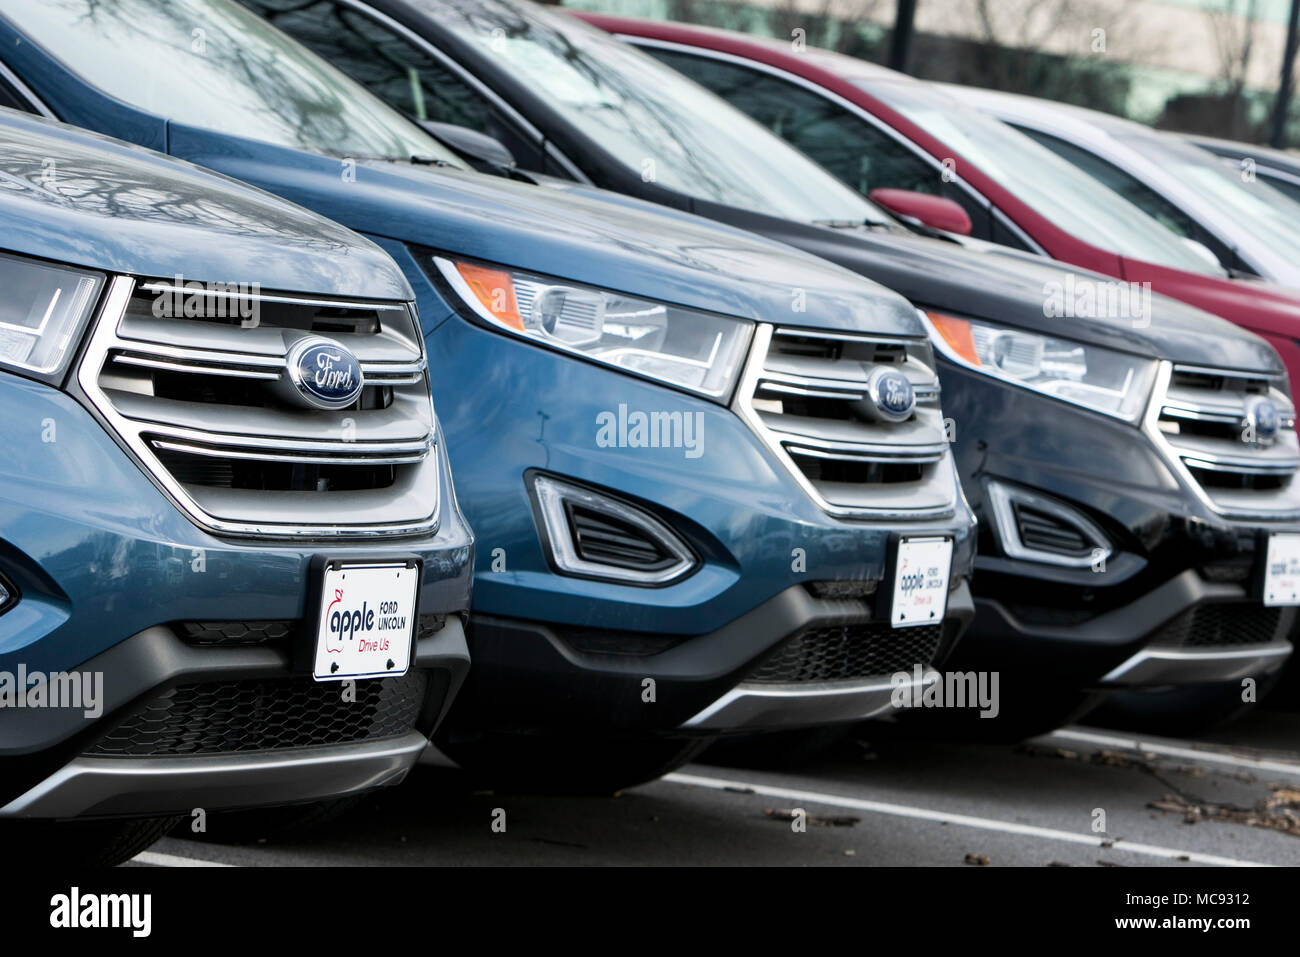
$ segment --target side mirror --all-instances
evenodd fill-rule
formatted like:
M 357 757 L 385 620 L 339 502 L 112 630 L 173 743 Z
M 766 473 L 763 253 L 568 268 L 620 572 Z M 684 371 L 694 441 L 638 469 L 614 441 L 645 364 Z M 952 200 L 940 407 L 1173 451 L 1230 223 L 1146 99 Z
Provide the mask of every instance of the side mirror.
M 472 165 L 484 165 L 495 168 L 512 168 L 516 161 L 509 149 L 493 137 L 463 126 L 427 120 L 416 121 L 422 128 L 450 150 Z
M 943 197 L 907 190 L 879 188 L 868 192 L 868 198 L 906 222 L 944 232 L 967 236 L 971 234 L 972 224 L 966 211 L 955 201 Z

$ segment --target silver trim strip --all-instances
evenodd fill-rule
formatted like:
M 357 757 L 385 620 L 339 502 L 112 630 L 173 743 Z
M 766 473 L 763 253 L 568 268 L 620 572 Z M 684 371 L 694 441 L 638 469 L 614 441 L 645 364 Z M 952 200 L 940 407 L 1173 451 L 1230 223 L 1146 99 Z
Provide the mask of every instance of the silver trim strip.
M 1271 373 L 1210 367 L 1179 363 L 1173 363 L 1173 372 L 1207 375 L 1224 378 L 1236 378 L 1262 380 L 1270 382 L 1279 376 L 1280 372 Z
M 152 440 L 153 448 L 187 454 L 214 458 L 311 464 L 366 465 L 396 465 L 417 464 L 428 456 L 431 449 L 431 443 L 416 451 L 403 455 L 394 450 L 386 454 L 368 455 L 335 456 L 327 453 L 312 454 L 303 452 L 264 449 L 259 452 L 247 452 L 224 448 L 217 448 L 167 440 Z
M 378 311 L 404 311 L 406 307 L 398 303 L 362 299 L 350 300 L 301 296 L 271 293 L 244 293 L 213 289 L 190 289 L 183 285 L 179 286 L 167 283 L 151 282 L 140 284 L 139 288 L 144 291 L 160 294 L 173 294 L 206 298 L 234 299 L 294 305 L 313 306 L 361 311 L 372 309 Z
M 889 677 L 863 682 L 835 682 L 762 685 L 742 682 L 682 724 L 682 729 L 725 731 L 758 728 L 770 729 L 857 721 L 883 713 L 891 708 L 895 688 L 920 689 L 926 685 L 909 675 L 907 683 L 896 684 Z
M 195 806 L 216 809 L 305 802 L 354 794 L 401 781 L 429 742 L 422 733 L 413 730 L 401 737 L 305 749 L 191 757 L 123 758 L 78 757 L 0 809 L 0 818 L 66 818 L 112 814 L 154 814 L 187 812 Z
M 817 447 L 806 437 L 796 440 L 783 439 L 782 444 L 790 454 L 835 461 L 866 462 L 886 464 L 932 464 L 942 460 L 946 446 L 923 447 L 915 451 L 899 452 L 896 447 L 882 446 L 851 446 L 847 443 L 827 443 L 822 447 Z
M 1277 644 L 1240 647 L 1215 651 L 1191 651 L 1155 648 L 1144 648 L 1099 679 L 1102 684 L 1145 684 L 1176 683 L 1179 672 L 1186 669 L 1198 673 L 1201 667 L 1208 664 L 1238 662 L 1244 675 L 1257 670 L 1269 673 L 1277 668 L 1294 650 L 1288 642 Z M 1223 680 L 1232 680 L 1232 675 L 1225 675 Z

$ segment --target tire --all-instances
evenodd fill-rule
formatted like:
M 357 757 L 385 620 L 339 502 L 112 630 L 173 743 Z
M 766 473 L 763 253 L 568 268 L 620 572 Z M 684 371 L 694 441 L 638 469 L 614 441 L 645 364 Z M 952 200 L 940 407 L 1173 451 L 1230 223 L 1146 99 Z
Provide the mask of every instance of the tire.
M 28 859 L 57 861 L 61 866 L 84 867 L 112 867 L 131 859 L 151 846 L 175 825 L 176 817 L 79 822 L 29 822 L 7 821 L 0 825 L 0 838 L 18 861 Z
M 175 838 L 216 844 L 246 844 L 277 840 L 293 840 L 340 819 L 364 800 L 365 795 L 355 795 L 310 804 L 212 812 L 206 816 L 206 831 L 195 833 L 192 829 L 192 819 L 187 817 L 178 822 L 170 833 Z
M 661 738 L 593 739 L 576 736 L 491 734 L 470 739 L 438 741 L 436 746 L 475 779 L 492 786 L 523 792 L 577 795 L 606 795 L 656 779 L 686 764 L 710 744 L 712 738 Z
M 700 757 L 701 762 L 731 767 L 781 770 L 803 767 L 826 755 L 841 741 L 854 731 L 854 725 L 849 724 L 750 734 L 719 738 Z

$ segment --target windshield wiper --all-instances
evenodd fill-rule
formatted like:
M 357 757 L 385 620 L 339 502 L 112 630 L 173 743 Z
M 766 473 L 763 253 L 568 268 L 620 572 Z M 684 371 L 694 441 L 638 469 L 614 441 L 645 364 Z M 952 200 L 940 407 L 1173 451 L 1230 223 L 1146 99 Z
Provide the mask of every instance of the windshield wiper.
M 410 155 L 409 162 L 416 165 L 426 165 L 438 167 L 443 167 L 462 168 L 457 164 L 452 162 L 438 157 L 419 155 Z
M 883 220 L 861 219 L 850 220 L 832 219 L 812 220 L 812 224 L 834 229 L 852 229 L 856 228 L 877 229 L 893 229 L 893 224 Z

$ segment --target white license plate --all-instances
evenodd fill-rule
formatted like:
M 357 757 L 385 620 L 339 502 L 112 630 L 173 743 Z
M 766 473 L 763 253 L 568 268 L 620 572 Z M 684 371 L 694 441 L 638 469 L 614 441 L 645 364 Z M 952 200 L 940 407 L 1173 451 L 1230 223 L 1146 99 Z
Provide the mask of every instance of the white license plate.
M 402 563 L 368 563 L 364 564 L 331 564 L 325 569 L 314 661 L 314 678 L 321 681 L 404 675 L 409 668 L 416 613 L 419 568 Z
M 908 539 L 900 539 L 895 566 L 895 577 L 891 615 L 891 626 L 897 628 L 940 623 L 946 610 L 953 545 L 952 539 L 940 538 Z
M 1263 592 L 1264 606 L 1300 605 L 1300 534 L 1288 534 L 1280 533 L 1270 535 L 1267 549 Z

